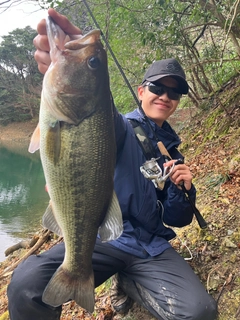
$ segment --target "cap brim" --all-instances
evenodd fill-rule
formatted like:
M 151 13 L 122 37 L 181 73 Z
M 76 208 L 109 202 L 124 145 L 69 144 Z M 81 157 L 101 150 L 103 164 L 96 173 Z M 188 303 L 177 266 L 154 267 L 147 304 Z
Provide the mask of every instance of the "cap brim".
M 178 84 L 179 84 L 179 88 L 178 88 L 179 93 L 183 94 L 187 94 L 189 89 L 188 83 L 187 82 L 183 77 L 175 75 L 176 74 L 165 74 L 163 75 L 158 75 L 149 77 L 142 82 L 148 81 L 153 82 L 154 82 L 165 77 L 171 77 L 177 80 Z

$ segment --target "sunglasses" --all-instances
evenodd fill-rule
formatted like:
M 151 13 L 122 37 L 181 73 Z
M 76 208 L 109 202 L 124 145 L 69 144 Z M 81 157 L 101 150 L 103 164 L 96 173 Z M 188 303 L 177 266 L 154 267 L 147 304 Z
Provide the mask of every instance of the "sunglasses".
M 172 100 L 180 100 L 180 99 L 182 95 L 181 93 L 177 92 L 177 88 L 172 88 L 165 86 L 161 84 L 156 85 L 150 82 L 148 82 L 144 85 L 147 86 L 148 86 L 149 91 L 156 95 L 160 96 L 166 93 L 167 93 L 168 98 Z

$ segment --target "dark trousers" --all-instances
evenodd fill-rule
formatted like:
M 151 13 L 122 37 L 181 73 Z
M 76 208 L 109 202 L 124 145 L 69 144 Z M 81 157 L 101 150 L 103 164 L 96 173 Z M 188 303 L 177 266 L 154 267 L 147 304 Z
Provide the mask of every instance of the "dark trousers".
M 211 320 L 216 319 L 217 311 L 216 303 L 212 297 L 208 294 L 198 278 L 191 268 L 177 252 L 172 248 L 167 249 L 164 253 L 155 257 L 150 257 L 146 259 L 141 259 L 126 253 L 108 244 L 97 241 L 92 260 L 96 287 L 105 281 L 118 271 L 121 285 L 126 293 L 134 300 L 145 307 L 158 319 L 165 320 L 178 320 L 182 319 L 197 320 Z M 8 287 L 9 311 L 11 320 L 60 320 L 61 307 L 55 308 L 43 303 L 41 297 L 46 286 L 53 274 L 62 262 L 64 255 L 64 244 L 59 244 L 46 252 L 37 256 L 31 256 L 17 267 L 13 274 L 11 282 Z

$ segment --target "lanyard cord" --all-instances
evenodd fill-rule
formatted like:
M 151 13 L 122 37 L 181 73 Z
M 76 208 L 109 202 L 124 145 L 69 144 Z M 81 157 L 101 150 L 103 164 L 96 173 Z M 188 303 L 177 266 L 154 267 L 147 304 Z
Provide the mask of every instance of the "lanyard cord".
M 129 82 L 120 65 L 109 44 L 99 25 L 96 20 L 86 0 L 82 0 L 86 7 L 97 28 L 99 29 L 102 37 L 107 47 L 110 52 L 113 59 L 116 64 L 128 87 L 138 106 L 140 105 L 140 104 Z

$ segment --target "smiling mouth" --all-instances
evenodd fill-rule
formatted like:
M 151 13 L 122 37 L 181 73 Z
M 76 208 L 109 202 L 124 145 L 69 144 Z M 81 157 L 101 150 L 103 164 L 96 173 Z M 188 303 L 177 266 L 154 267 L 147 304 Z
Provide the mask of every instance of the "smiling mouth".
M 155 103 L 155 105 L 159 108 L 166 109 L 170 109 L 170 106 L 169 106 L 165 104 L 159 103 Z

